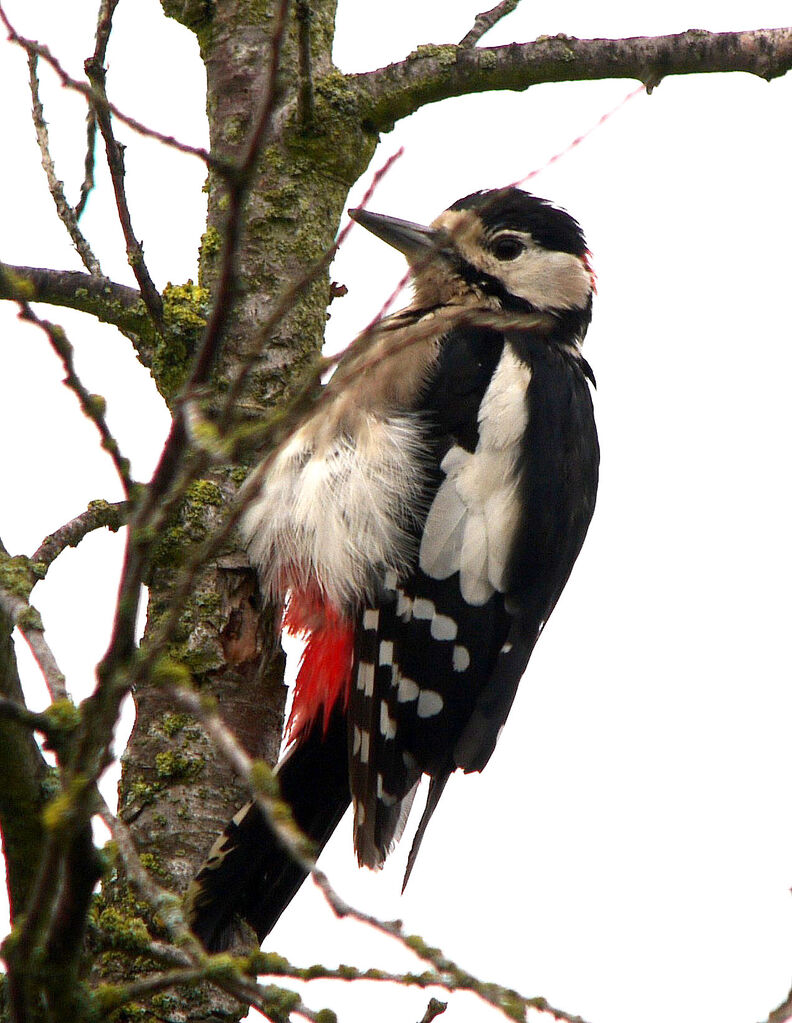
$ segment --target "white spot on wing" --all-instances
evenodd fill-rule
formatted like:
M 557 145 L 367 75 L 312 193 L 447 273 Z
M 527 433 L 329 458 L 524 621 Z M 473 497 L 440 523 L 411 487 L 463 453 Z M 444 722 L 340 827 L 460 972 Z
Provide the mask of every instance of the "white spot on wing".
M 357 682 L 357 689 L 364 692 L 366 696 L 371 697 L 373 693 L 374 681 L 374 665 L 364 661 L 360 661 L 358 665 Z
M 384 790 L 384 782 L 382 774 L 377 774 L 377 796 L 385 807 L 392 807 L 397 801 L 396 797 Z
M 437 715 L 443 708 L 444 703 L 441 695 L 435 691 L 426 689 L 421 691 L 418 698 L 417 711 L 418 717 L 425 718 Z
M 424 598 L 416 597 L 413 603 L 413 617 L 418 620 L 431 620 L 435 614 L 435 607 L 432 601 Z
M 468 649 L 461 645 L 455 645 L 453 649 L 452 659 L 453 669 L 458 672 L 463 672 L 470 666 L 470 657 Z
M 393 662 L 393 643 L 390 641 L 381 641 L 379 648 L 379 664 L 385 666 L 390 666 Z
M 451 641 L 456 638 L 458 630 L 456 622 L 449 616 L 441 614 L 436 614 L 431 623 L 430 629 L 430 633 L 433 638 L 440 641 Z
M 363 630 L 375 630 L 378 628 L 379 618 L 379 610 L 368 608 L 364 611 L 363 618 Z
M 405 621 L 408 620 L 412 612 L 413 601 L 400 589 L 397 596 L 396 615 Z
M 399 676 L 398 680 L 397 695 L 397 702 L 402 703 L 408 702 L 418 698 L 420 690 L 416 682 L 403 676 Z
M 360 760 L 362 764 L 367 764 L 369 760 L 370 742 L 370 735 L 368 731 L 364 729 L 361 734 Z
M 385 739 L 392 739 L 395 737 L 397 724 L 396 720 L 390 717 L 386 702 L 383 700 L 380 705 L 380 729 L 381 733 Z

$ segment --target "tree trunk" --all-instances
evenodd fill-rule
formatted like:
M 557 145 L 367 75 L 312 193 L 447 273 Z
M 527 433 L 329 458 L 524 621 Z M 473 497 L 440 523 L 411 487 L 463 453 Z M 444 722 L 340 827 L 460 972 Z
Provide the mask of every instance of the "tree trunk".
M 285 287 L 323 257 L 332 245 L 351 186 L 365 170 L 376 147 L 376 135 L 361 129 L 342 77 L 331 64 L 335 1 L 312 2 L 309 22 L 314 108 L 310 123 L 301 117 L 296 96 L 301 83 L 296 20 L 290 16 L 283 44 L 273 127 L 259 156 L 248 199 L 235 280 L 234 302 L 207 404 L 215 408 L 241 365 L 253 357 L 236 412 L 253 420 L 274 408 L 321 348 L 329 294 L 329 276 L 322 272 L 279 323 L 266 346 L 257 351 L 259 322 Z M 135 691 L 136 724 L 122 763 L 121 812 L 149 866 L 164 886 L 183 892 L 232 814 L 249 798 L 247 790 L 194 721 L 174 711 L 165 692 L 142 682 Z M 182 618 L 173 657 L 190 668 L 197 685 L 217 698 L 222 716 L 251 756 L 276 762 L 281 737 L 285 689 L 275 613 L 260 606 L 256 581 L 242 550 L 232 542 L 201 572 Z M 207 106 L 213 155 L 239 161 L 268 77 L 276 4 L 220 0 L 208 14 L 200 5 L 180 5 L 164 0 L 164 10 L 196 31 L 207 72 Z M 175 566 L 185 548 L 213 530 L 245 474 L 242 466 L 228 466 L 196 483 L 159 550 L 150 585 L 148 630 L 154 628 L 168 605 Z M 201 254 L 201 285 L 214 294 L 229 198 L 220 175 L 209 172 L 208 223 Z M 191 1019 L 239 1018 L 243 1011 L 233 1000 L 208 990 L 190 1007 Z M 121 880 L 105 884 L 105 899 L 117 911 L 129 906 L 129 896 Z M 103 973 L 115 981 L 132 979 L 118 957 L 108 956 Z

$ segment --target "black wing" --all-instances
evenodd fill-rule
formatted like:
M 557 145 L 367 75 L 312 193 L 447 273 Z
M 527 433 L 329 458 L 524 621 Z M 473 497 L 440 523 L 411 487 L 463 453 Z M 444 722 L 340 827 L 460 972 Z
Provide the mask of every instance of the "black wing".
M 427 772 L 434 780 L 408 868 L 449 774 L 458 767 L 480 771 L 489 759 L 536 640 L 558 598 L 582 544 L 593 511 L 598 473 L 598 448 L 585 362 L 575 354 L 525 332 L 501 332 L 471 328 L 453 331 L 445 338 L 438 363 L 419 410 L 425 425 L 428 451 L 427 518 L 417 525 L 416 544 L 432 542 L 402 573 L 385 576 L 378 596 L 360 617 L 349 714 L 350 782 L 355 805 L 355 842 L 361 864 L 378 867 L 401 834 L 419 776 Z M 491 515 L 487 487 L 492 483 Z

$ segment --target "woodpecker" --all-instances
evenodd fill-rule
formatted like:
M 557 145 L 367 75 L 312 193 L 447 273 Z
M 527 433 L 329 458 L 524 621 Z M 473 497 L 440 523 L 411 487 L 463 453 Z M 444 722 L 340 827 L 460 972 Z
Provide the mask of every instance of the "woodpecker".
M 592 517 L 597 490 L 599 450 L 589 385 L 595 380 L 580 350 L 591 316 L 595 280 L 582 228 L 567 212 L 527 192 L 511 187 L 468 194 L 427 226 L 361 210 L 349 211 L 353 219 L 406 256 L 413 275 L 413 302 L 363 334 L 343 358 L 314 411 L 275 456 L 241 526 L 266 599 L 282 604 L 284 628 L 306 638 L 286 734 L 286 752 L 276 770 L 282 793 L 300 827 L 321 850 L 352 802 L 355 851 L 360 865 L 378 869 L 401 835 L 420 779 L 429 776 L 428 797 L 408 861 L 405 885 L 428 823 L 451 773 L 481 771 L 490 758 L 532 650 L 570 575 Z M 188 915 L 195 932 L 210 951 L 228 947 L 242 918 L 264 939 L 303 881 L 306 873 L 283 850 L 253 802 L 239 812 L 214 847 L 188 893 Z

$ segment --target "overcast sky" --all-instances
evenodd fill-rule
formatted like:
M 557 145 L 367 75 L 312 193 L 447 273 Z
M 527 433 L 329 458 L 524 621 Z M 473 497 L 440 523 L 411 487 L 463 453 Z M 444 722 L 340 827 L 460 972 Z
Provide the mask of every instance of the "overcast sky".
M 536 650 L 496 754 L 482 775 L 453 777 L 435 815 L 405 897 L 398 894 L 409 841 L 378 876 L 355 869 L 349 820 L 342 823 L 321 864 L 345 897 L 369 911 L 398 918 L 474 973 L 540 996 L 595 1023 L 746 1023 L 763 1018 L 786 995 L 792 975 L 792 787 L 790 654 L 790 315 L 784 304 L 792 291 L 789 129 L 792 81 L 721 75 L 671 79 L 627 104 L 580 146 L 531 182 L 530 189 L 566 207 L 585 227 L 600 286 L 585 351 L 599 382 L 595 398 L 602 450 L 601 495 L 590 534 L 569 584 Z M 469 191 L 521 179 L 586 131 L 635 87 L 629 80 L 536 87 L 523 94 L 496 93 L 429 106 L 384 136 L 371 170 L 402 145 L 406 152 L 379 188 L 372 209 L 425 223 Z M 31 553 L 45 535 L 99 497 L 120 498 L 112 467 L 61 382 L 61 368 L 40 332 L 17 324 L 13 309 L 0 308 L 0 535 L 11 552 Z M 161 16 L 156 0 L 121 0 L 108 59 L 110 97 L 130 115 L 192 143 L 205 143 L 202 67 L 191 34 Z M 80 266 L 49 199 L 30 124 L 25 59 L 5 42 L 0 47 L 0 194 L 3 202 L 0 259 L 76 270 Z M 766 27 L 790 23 L 789 3 L 667 0 L 662 4 L 529 0 L 484 39 L 488 45 L 561 32 L 582 37 Z M 128 185 L 135 226 L 157 286 L 196 277 L 196 250 L 204 222 L 203 165 L 119 130 L 127 149 Z M 107 640 L 121 550 L 119 538 L 97 533 L 59 559 L 33 597 L 77 698 L 86 696 Z M 88 388 L 108 397 L 108 417 L 138 478 L 148 478 L 168 425 L 163 405 L 121 335 L 66 312 L 42 310 L 66 328 Z M 340 1 L 336 59 L 343 70 L 362 71 L 404 56 L 419 43 L 459 41 L 484 0 Z M 416 961 L 351 923 L 337 924 L 309 884 L 267 942 L 300 963 L 344 961 L 410 970 Z M 363 230 L 354 230 L 332 273 L 350 292 L 332 307 L 328 342 L 343 345 L 375 314 L 404 270 L 400 258 Z M 19 30 L 50 45 L 76 76 L 93 45 L 94 0 L 6 0 L 5 8 Z M 342 1020 L 413 1021 L 422 1016 L 429 994 L 312 984 L 306 1002 L 343 1008 Z M 58 172 L 74 202 L 82 175 L 84 106 L 41 72 Z M 108 276 L 133 284 L 104 175 L 83 221 Z M 498 1018 L 464 996 L 442 1018 L 451 1023 Z M 35 708 L 45 699 L 23 646 L 20 655 Z M 354 206 L 371 178 L 369 173 L 349 198 Z

